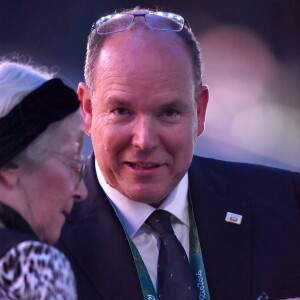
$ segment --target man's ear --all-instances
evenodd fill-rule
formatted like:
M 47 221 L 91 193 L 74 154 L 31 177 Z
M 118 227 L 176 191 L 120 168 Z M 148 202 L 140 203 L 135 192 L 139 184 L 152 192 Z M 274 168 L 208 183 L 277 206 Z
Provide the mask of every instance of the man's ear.
M 77 90 L 78 96 L 80 103 L 80 107 L 81 111 L 85 124 L 85 132 L 89 135 L 91 135 L 92 112 L 92 107 L 91 94 L 89 89 L 85 83 L 81 82 L 80 82 Z
M 11 189 L 14 188 L 18 181 L 20 169 L 16 166 L 11 166 L 13 167 L 4 167 L 1 169 L 0 170 L 0 183 L 3 187 L 7 189 Z
M 204 85 L 198 91 L 197 96 L 196 94 L 197 107 L 198 127 L 198 136 L 199 136 L 203 133 L 205 125 L 205 123 L 206 111 L 209 98 L 209 94 L 208 87 Z

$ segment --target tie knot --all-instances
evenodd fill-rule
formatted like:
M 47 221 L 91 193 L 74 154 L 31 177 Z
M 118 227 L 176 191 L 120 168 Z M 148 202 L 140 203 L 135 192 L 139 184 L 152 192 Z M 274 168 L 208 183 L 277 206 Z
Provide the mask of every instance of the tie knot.
M 147 224 L 155 231 L 161 236 L 166 234 L 173 233 L 173 231 L 171 223 L 171 214 L 168 212 L 167 211 L 158 209 L 159 210 L 156 210 L 150 215 L 146 221 L 146 225 Z

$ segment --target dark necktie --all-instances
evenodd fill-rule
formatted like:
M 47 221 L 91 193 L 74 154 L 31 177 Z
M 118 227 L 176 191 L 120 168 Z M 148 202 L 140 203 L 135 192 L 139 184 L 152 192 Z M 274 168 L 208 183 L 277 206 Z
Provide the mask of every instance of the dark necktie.
M 187 256 L 183 247 L 176 237 L 172 228 L 171 221 L 171 215 L 169 212 L 162 210 L 155 210 L 149 217 L 146 222 L 151 228 L 159 234 L 160 242 L 160 249 L 159 253 L 157 274 L 158 284 L 157 292 L 160 299 L 185 300 L 189 300 L 198 299 L 196 285 L 195 281 Z

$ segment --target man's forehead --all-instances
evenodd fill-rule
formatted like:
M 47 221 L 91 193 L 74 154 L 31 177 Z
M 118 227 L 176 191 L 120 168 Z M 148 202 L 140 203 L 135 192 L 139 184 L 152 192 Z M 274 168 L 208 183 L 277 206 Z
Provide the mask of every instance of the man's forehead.
M 132 35 L 124 32 L 115 34 L 103 47 L 100 54 L 95 71 L 97 83 L 94 88 L 99 91 L 114 89 L 121 90 L 127 87 L 134 88 L 142 87 L 148 90 L 158 89 L 163 90 L 167 88 L 173 88 L 182 82 L 188 85 L 192 84 L 193 80 L 192 63 L 187 51 L 180 44 L 180 38 L 176 37 L 179 46 L 173 45 L 174 35 L 170 39 L 166 40 L 167 35 L 161 35 L 157 39 L 147 32 L 146 37 L 150 36 L 150 39 L 145 38 L 143 30 Z
M 160 31 L 154 31 L 148 28 L 141 22 L 140 24 L 136 24 L 135 27 L 125 32 L 122 32 L 111 34 L 111 36 L 107 38 L 104 44 L 100 50 L 99 56 L 102 57 L 103 55 L 107 56 L 108 52 L 121 52 L 128 53 L 129 51 L 144 52 L 150 53 L 152 51 L 162 51 L 163 48 L 167 51 L 177 50 L 177 48 L 185 49 L 186 47 L 182 39 L 178 34 L 174 32 Z

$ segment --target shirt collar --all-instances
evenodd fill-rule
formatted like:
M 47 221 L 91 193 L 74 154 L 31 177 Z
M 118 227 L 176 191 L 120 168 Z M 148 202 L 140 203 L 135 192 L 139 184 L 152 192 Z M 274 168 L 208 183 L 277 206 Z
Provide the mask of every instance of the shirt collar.
M 107 183 L 95 159 L 96 174 L 99 182 L 103 189 L 114 205 L 119 218 L 127 234 L 132 238 L 155 209 L 155 208 L 147 204 L 134 201 L 123 195 Z M 158 209 L 163 209 L 168 211 L 171 213 L 185 225 L 189 226 L 188 201 L 187 202 L 188 184 L 188 174 L 187 172 L 181 180 L 161 205 Z

